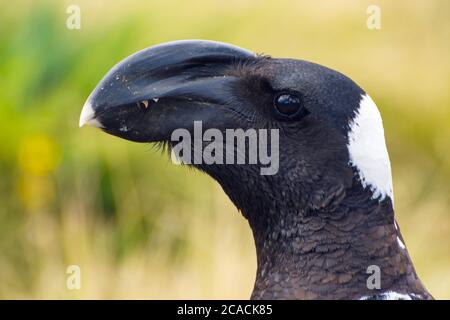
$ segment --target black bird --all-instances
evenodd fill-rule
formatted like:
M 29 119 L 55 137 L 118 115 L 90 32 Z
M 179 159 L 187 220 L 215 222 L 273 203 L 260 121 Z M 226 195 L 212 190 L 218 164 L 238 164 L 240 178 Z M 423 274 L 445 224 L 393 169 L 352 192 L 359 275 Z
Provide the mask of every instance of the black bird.
M 276 174 L 261 174 L 262 163 L 228 164 L 192 164 L 218 181 L 226 193 L 248 221 L 253 232 L 257 253 L 257 276 L 251 299 L 433 299 L 417 276 L 394 217 L 391 171 L 380 113 L 372 99 L 350 79 L 335 71 L 314 63 L 291 59 L 278 59 L 259 55 L 232 45 L 211 41 L 187 40 L 167 43 L 145 49 L 123 60 L 110 70 L 88 98 L 81 115 L 80 126 L 87 124 L 93 125 L 108 133 L 131 141 L 161 143 L 174 147 L 171 137 L 174 130 L 182 128 L 194 134 L 194 121 L 201 121 L 203 130 L 216 129 L 223 133 L 227 129 L 279 129 L 279 163 Z

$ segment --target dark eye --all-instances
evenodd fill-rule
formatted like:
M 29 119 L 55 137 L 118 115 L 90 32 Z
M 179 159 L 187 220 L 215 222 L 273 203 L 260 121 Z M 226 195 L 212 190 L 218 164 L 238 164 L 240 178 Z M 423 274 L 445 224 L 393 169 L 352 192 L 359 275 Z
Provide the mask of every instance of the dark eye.
M 291 93 L 281 93 L 275 97 L 274 102 L 274 106 L 279 117 L 286 119 L 290 119 L 295 120 L 299 119 L 304 116 L 309 112 L 305 109 L 303 105 L 303 101 L 300 95 Z

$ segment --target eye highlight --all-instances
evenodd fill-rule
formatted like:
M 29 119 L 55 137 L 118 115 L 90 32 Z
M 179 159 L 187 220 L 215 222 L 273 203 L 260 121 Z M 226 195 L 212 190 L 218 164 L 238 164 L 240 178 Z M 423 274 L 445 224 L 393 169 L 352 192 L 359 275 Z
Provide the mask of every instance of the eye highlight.
M 301 96 L 294 93 L 284 92 L 277 95 L 274 100 L 274 105 L 277 115 L 280 120 L 298 120 L 309 113 L 303 106 L 303 100 Z

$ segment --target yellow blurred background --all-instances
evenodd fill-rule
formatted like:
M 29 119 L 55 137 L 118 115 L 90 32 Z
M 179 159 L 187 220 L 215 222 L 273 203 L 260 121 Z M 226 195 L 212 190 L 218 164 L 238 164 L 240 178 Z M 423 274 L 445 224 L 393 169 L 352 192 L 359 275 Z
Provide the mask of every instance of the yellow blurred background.
M 90 91 L 113 64 L 140 49 L 162 42 L 188 38 L 224 41 L 276 57 L 289 57 L 310 60 L 343 72 L 362 86 L 373 98 L 381 110 L 393 169 L 397 219 L 419 275 L 435 298 L 450 298 L 450 90 L 450 1 L 355 1 L 217 0 L 163 1 L 107 0 L 30 1 L 18 0 L 11 4 L 5 1 L 0 3 L 0 298 L 249 298 L 257 268 L 253 240 L 246 222 L 214 181 L 196 171 L 172 165 L 167 157 L 146 144 L 134 144 L 102 133 L 92 128 L 78 129 L 79 112 Z M 66 26 L 67 6 L 77 4 L 81 11 L 81 30 L 69 30 Z M 368 30 L 366 8 L 373 3 L 381 8 L 381 30 Z M 81 272 L 81 290 L 69 290 L 66 285 L 68 265 L 79 265 Z

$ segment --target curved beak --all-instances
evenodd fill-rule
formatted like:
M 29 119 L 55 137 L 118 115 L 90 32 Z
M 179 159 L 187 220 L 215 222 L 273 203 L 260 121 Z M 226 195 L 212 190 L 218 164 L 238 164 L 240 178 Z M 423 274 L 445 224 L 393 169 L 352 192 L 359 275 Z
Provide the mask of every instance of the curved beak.
M 217 106 L 227 104 L 229 91 L 241 80 L 231 71 L 233 64 L 242 60 L 255 59 L 256 54 L 235 46 L 218 42 L 198 40 L 186 40 L 166 43 L 145 49 L 134 54 L 120 62 L 109 71 L 89 96 L 82 110 L 79 123 L 80 127 L 87 124 L 100 128 L 106 132 L 132 141 L 147 142 L 166 140 L 173 129 L 191 127 L 195 120 L 205 120 L 217 118 Z

